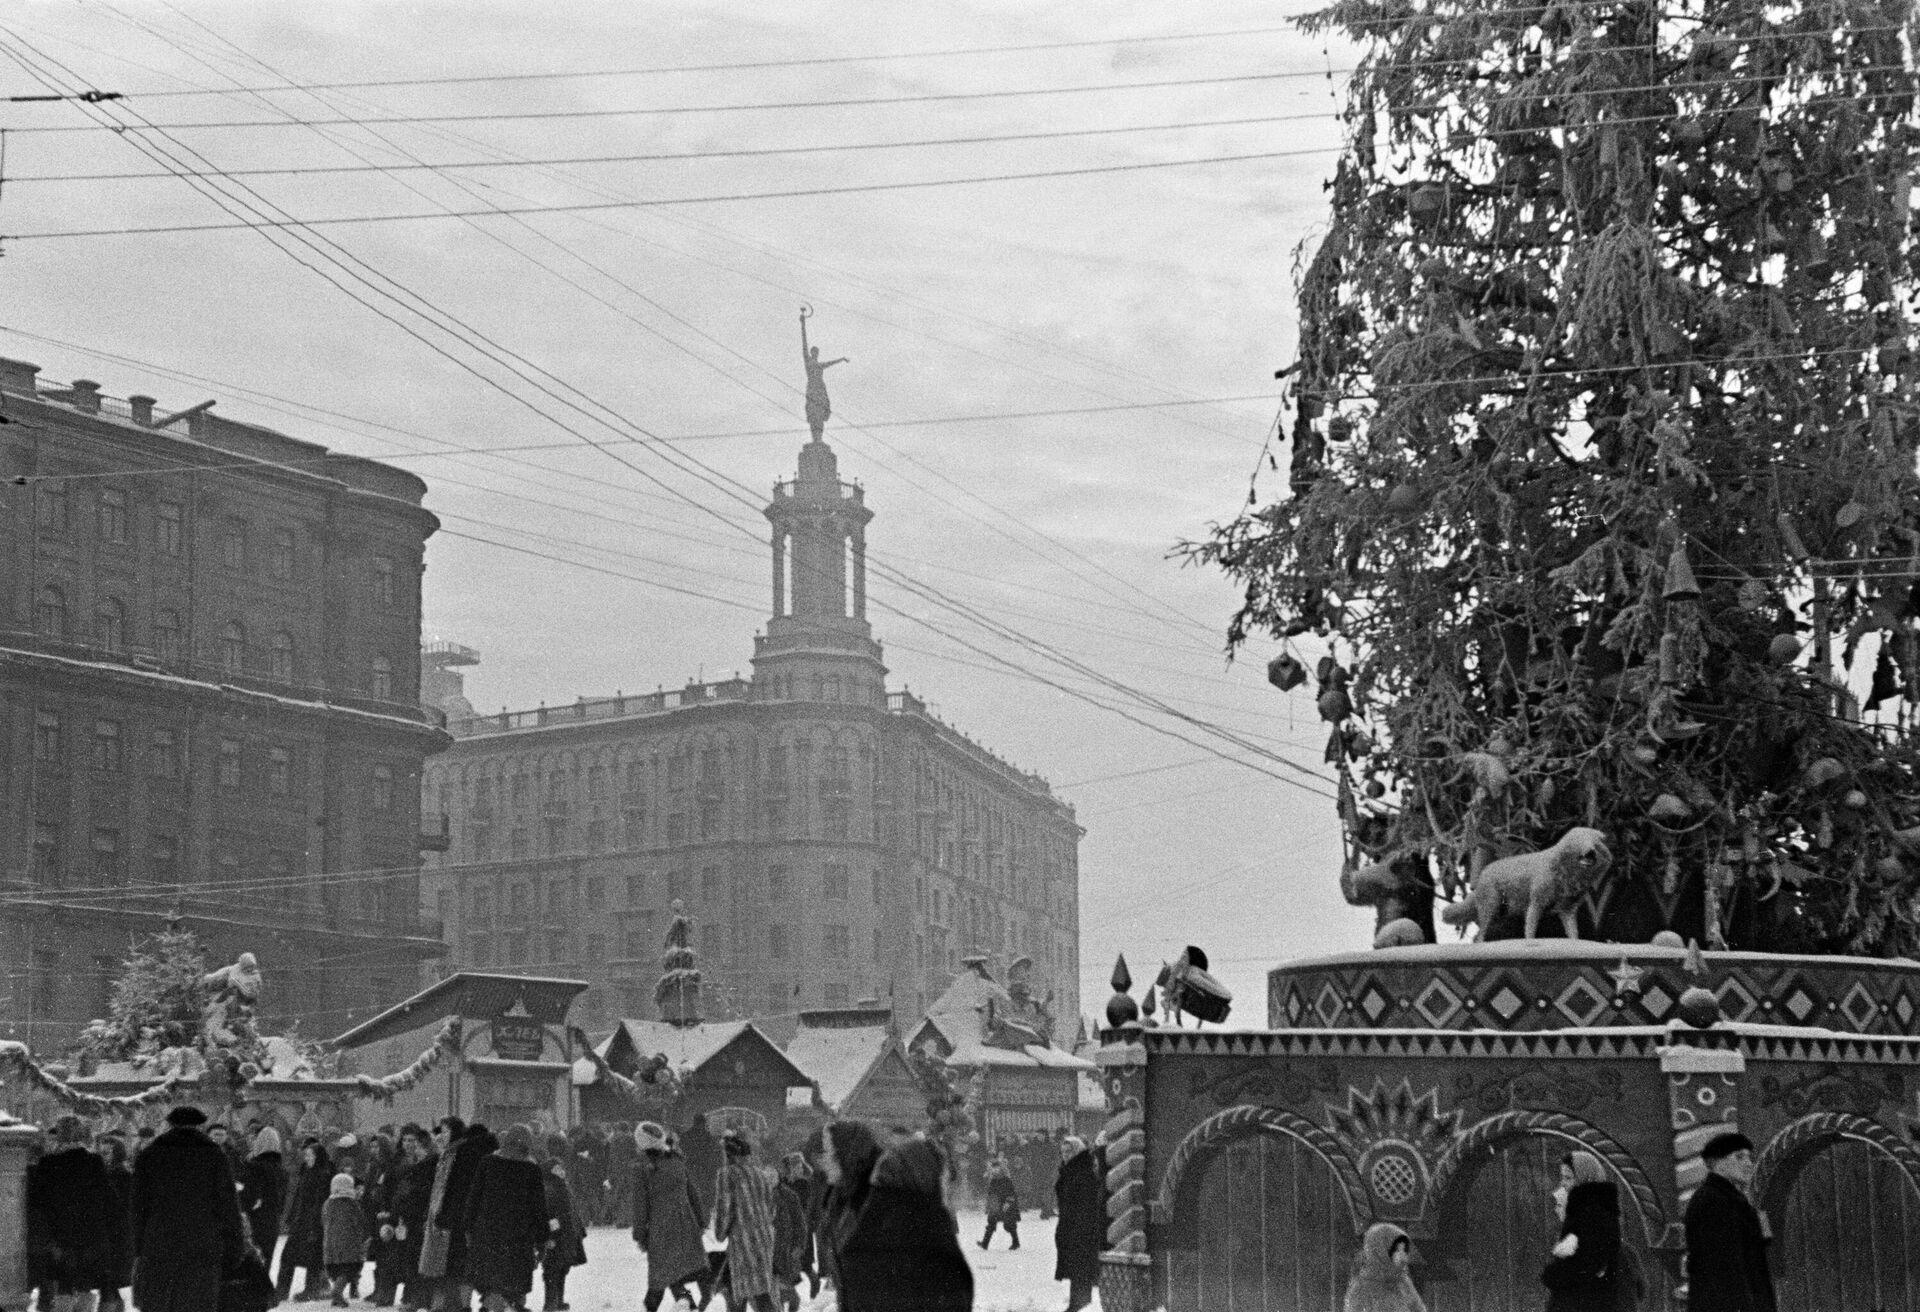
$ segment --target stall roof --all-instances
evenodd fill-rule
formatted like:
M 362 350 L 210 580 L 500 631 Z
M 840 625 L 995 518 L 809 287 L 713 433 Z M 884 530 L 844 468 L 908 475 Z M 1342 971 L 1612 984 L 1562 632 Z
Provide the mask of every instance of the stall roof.
M 787 1057 L 814 1080 L 822 1103 L 832 1112 L 841 1112 L 891 1050 L 898 1048 L 898 1040 L 884 1025 L 852 1028 L 801 1028 L 786 1048 Z
M 595 1051 L 614 1069 L 628 1075 L 641 1059 L 657 1053 L 665 1055 L 673 1068 L 693 1074 L 716 1055 L 745 1036 L 749 1043 L 761 1045 L 789 1069 L 789 1087 L 812 1084 L 811 1078 L 751 1021 L 707 1022 L 684 1026 L 664 1022 L 625 1018 L 605 1041 L 595 1046 Z
M 545 1024 L 562 1024 L 575 997 L 591 986 L 583 981 L 529 976 L 458 972 L 329 1041 L 330 1048 L 352 1049 L 409 1032 L 427 1024 L 453 1016 L 484 1020 L 507 1012 L 519 1003 L 528 1016 Z
M 948 1064 L 963 1067 L 979 1065 L 1093 1071 L 1096 1065 L 1051 1045 L 1026 1045 L 1018 1050 L 984 1043 L 989 1003 L 1006 1003 L 1006 993 L 998 984 L 971 970 L 964 970 L 958 974 L 945 992 L 928 1007 L 927 1015 L 911 1036 L 908 1046 L 917 1049 L 934 1037 L 946 1051 Z

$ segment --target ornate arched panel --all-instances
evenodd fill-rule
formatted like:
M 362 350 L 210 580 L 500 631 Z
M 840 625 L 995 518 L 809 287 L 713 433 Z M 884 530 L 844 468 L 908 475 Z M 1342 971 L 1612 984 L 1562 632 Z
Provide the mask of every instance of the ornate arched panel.
M 1635 1206 L 1648 1246 L 1657 1245 L 1666 1228 L 1666 1212 L 1644 1169 L 1620 1144 L 1593 1124 L 1563 1113 L 1544 1111 L 1507 1111 L 1478 1122 L 1452 1143 L 1435 1165 L 1429 1196 L 1441 1207 L 1455 1179 L 1478 1158 L 1498 1148 L 1502 1142 L 1523 1135 L 1543 1136 L 1566 1142 L 1569 1151 L 1581 1149 L 1594 1153 L 1616 1178 L 1624 1197 Z

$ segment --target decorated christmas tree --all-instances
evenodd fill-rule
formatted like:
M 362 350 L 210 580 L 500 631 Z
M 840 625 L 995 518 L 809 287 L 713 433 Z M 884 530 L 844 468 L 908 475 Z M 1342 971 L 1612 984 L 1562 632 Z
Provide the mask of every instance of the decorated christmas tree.
M 701 989 L 702 977 L 692 945 L 691 922 L 684 912 L 684 904 L 676 898 L 670 906 L 674 916 L 665 935 L 665 949 L 661 958 L 662 973 L 656 985 L 655 997 L 662 1019 L 676 1025 L 689 1026 L 699 1024 L 701 1019 Z
M 1267 634 L 1288 644 L 1269 674 L 1283 688 L 1314 682 L 1353 867 L 1386 862 L 1451 897 L 1493 858 L 1546 847 L 1577 825 L 1604 833 L 1613 867 L 1579 911 L 1583 935 L 1642 942 L 1660 930 L 1740 948 L 1920 955 L 1920 786 L 1910 728 L 1920 684 L 1920 520 L 1911 201 L 1917 134 L 1904 2 L 1893 0 L 1683 0 L 1680 4 L 1345 0 L 1306 23 L 1360 44 L 1325 234 L 1301 264 L 1299 358 L 1290 368 L 1290 478 L 1193 549 L 1246 587 L 1229 642 Z

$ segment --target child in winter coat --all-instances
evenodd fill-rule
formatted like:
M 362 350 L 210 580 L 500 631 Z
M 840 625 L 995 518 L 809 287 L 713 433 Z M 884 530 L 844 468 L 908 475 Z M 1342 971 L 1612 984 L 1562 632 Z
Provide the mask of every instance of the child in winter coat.
M 1345 1294 L 1343 1312 L 1427 1312 L 1426 1306 L 1414 1286 L 1407 1270 L 1411 1252 L 1411 1242 L 1405 1231 L 1389 1223 L 1377 1223 L 1367 1230 Z
M 1004 1155 L 996 1155 L 990 1164 L 986 1184 L 986 1231 L 978 1246 L 983 1250 L 987 1249 L 997 1227 L 1004 1227 L 1011 1241 L 1011 1250 L 1019 1250 L 1020 1244 L 1018 1228 L 1021 1210 L 1018 1191 Z
M 342 1172 L 332 1176 L 329 1195 L 322 1209 L 323 1255 L 326 1273 L 331 1283 L 332 1306 L 348 1307 L 348 1291 L 358 1282 L 368 1246 L 369 1232 L 356 1181 L 352 1175 Z

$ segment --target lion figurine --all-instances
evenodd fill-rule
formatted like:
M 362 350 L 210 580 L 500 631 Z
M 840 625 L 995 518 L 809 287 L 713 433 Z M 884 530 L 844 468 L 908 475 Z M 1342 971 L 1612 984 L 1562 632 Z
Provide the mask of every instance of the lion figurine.
M 1597 885 L 1611 865 L 1611 854 L 1601 830 L 1577 826 L 1567 831 L 1551 848 L 1498 859 L 1483 868 L 1464 897 L 1441 910 L 1443 922 L 1457 926 L 1478 925 L 1477 941 L 1484 941 L 1497 921 L 1506 915 L 1524 912 L 1524 938 L 1537 938 L 1541 916 L 1549 911 L 1558 916 L 1568 939 L 1578 939 L 1575 907 L 1580 899 Z

